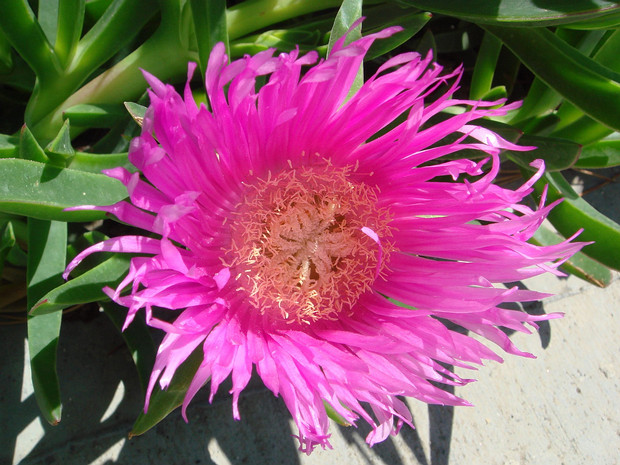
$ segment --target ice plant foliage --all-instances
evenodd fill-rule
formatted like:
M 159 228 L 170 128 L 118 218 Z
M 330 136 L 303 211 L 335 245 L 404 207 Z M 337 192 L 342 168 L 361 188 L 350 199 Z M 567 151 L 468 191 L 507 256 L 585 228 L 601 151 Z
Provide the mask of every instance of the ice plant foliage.
M 397 432 L 403 423 L 411 424 L 412 417 L 401 396 L 436 404 L 467 405 L 465 401 L 437 386 L 469 383 L 444 366 L 473 368 L 484 361 L 502 359 L 484 344 L 443 324 L 448 320 L 499 345 L 507 353 L 531 356 L 518 350 L 499 327 L 526 332 L 540 320 L 558 315 L 535 316 L 498 307 L 501 303 L 537 300 L 546 294 L 500 285 L 547 272 L 558 274 L 557 266 L 583 246 L 569 241 L 542 248 L 527 242 L 554 205 L 532 209 L 520 203 L 544 168 L 515 191 L 495 185 L 501 149 L 524 150 L 471 121 L 487 116 L 503 114 L 515 105 L 454 99 L 461 70 L 442 75 L 441 67 L 413 52 L 392 57 L 347 101 L 347 96 L 363 57 L 374 40 L 396 32 L 392 27 L 346 45 L 339 39 L 328 59 L 319 61 L 314 51 L 300 57 L 298 50 L 274 57 L 273 49 L 229 63 L 221 43 L 212 50 L 205 79 L 210 107 L 195 104 L 188 82 L 183 96 L 146 72 L 151 100 L 140 136 L 132 142 L 129 157 L 141 174 L 115 168 L 106 173 L 127 185 L 130 201 L 98 209 L 157 235 L 116 237 L 85 250 L 68 267 L 67 274 L 88 254 L 102 250 L 137 254 L 124 281 L 108 295 L 129 309 L 125 325 L 129 325 L 138 311 L 145 308 L 147 324 L 167 332 L 158 352 L 148 389 L 145 410 L 156 382 L 165 390 L 178 367 L 200 345 L 205 355 L 182 404 L 183 417 L 194 394 L 210 380 L 211 399 L 224 379 L 232 377 L 233 416 L 239 419 L 238 400 L 254 369 L 269 390 L 283 398 L 299 429 L 300 449 L 309 453 L 316 445 L 330 446 L 325 402 L 352 425 L 361 417 L 373 427 L 366 440 L 371 446 Z M 481 154 L 477 162 L 457 156 L 465 148 Z M 175 319 L 159 319 L 154 307 L 174 313 Z M 450 118 L 433 118 L 451 108 Z M 257 91 L 258 78 L 267 82 Z

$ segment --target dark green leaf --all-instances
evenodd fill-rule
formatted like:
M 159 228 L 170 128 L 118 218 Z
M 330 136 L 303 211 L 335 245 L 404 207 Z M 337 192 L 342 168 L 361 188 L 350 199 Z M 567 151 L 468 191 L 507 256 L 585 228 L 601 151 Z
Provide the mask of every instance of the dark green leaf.
M 495 26 L 483 26 L 501 39 L 522 62 L 544 82 L 591 117 L 612 128 L 620 131 L 620 113 L 615 109 L 620 108 L 620 75 L 579 52 L 547 29 L 538 28 L 533 29 L 506 28 Z
M 11 46 L 6 37 L 0 28 L 0 75 L 9 73 L 13 68 L 13 60 L 11 52 Z
M 620 6 L 617 1 L 604 0 L 478 0 L 399 0 L 402 2 L 424 10 L 458 17 L 474 23 L 501 24 L 515 26 L 547 26 L 596 19 L 620 11 Z
M 12 0 L 2 2 L 2 12 L 0 16 L 0 28 L 10 43 L 42 81 L 49 82 L 59 77 L 61 72 L 60 65 L 47 38 L 29 5 L 27 0 Z
M 585 247 L 582 252 L 592 258 L 613 269 L 620 270 L 620 225 L 610 219 L 596 210 L 576 193 L 565 179 L 561 173 L 546 173 L 535 185 L 536 194 L 540 195 L 545 185 L 548 184 L 548 202 L 564 197 L 564 201 L 554 208 L 550 213 L 548 218 L 552 225 L 565 237 L 570 237 L 581 228 L 585 229 L 579 237 L 579 240 L 585 242 L 594 241 L 594 243 Z
M 574 166 L 577 168 L 592 169 L 603 168 L 607 168 L 616 166 L 620 166 L 620 140 L 603 140 L 583 147 L 581 156 Z
M 82 205 L 111 205 L 127 197 L 127 190 L 119 181 L 106 176 L 69 169 L 62 169 L 49 165 L 21 159 L 0 159 L 0 177 L 3 181 L 0 185 L 0 211 L 43 219 L 54 219 L 64 221 L 90 221 L 105 217 L 104 212 L 92 211 L 81 211 L 65 212 L 65 208 Z
M 156 355 L 156 348 L 152 338 L 148 327 L 141 318 L 135 318 L 133 321 L 121 334 L 128 348 L 132 355 L 138 374 L 142 389 L 145 393 L 154 363 Z M 105 313 L 111 320 L 117 329 L 121 331 L 127 313 L 127 309 L 112 302 L 102 302 L 101 305 Z
M 2 272 L 4 267 L 4 263 L 6 258 L 11 250 L 16 244 L 16 240 L 14 231 L 13 226 L 11 222 L 6 220 L 0 219 L 0 277 L 2 276 Z
M 167 390 L 163 391 L 157 384 L 150 398 L 149 407 L 147 413 L 142 412 L 134 424 L 132 429 L 129 434 L 130 437 L 141 435 L 156 425 L 175 409 L 181 405 L 191 382 L 203 359 L 203 349 L 200 344 L 183 364 L 178 368 Z
M 63 118 L 69 120 L 73 126 L 82 126 L 90 128 L 106 128 L 110 127 L 121 119 L 127 115 L 122 105 L 116 104 L 79 104 L 69 108 L 63 112 Z
M 488 93 L 491 89 L 497 63 L 502 46 L 501 41 L 490 33 L 485 33 L 478 54 L 472 77 L 472 81 L 470 85 L 470 98 L 475 100 L 482 99 L 484 95 Z
M 125 254 L 117 254 L 97 266 L 75 278 L 63 283 L 45 294 L 30 310 L 30 315 L 42 315 L 75 305 L 107 299 L 106 295 L 102 292 L 103 287 L 107 286 L 115 288 L 126 274 L 128 269 L 131 257 Z
M 508 151 L 507 154 L 512 160 L 521 166 L 528 169 L 534 169 L 528 165 L 536 159 L 541 159 L 545 161 L 545 166 L 547 171 L 561 171 L 569 168 L 573 166 L 581 153 L 581 146 L 578 144 L 569 140 L 538 136 L 525 134 L 519 140 L 519 144 L 525 146 L 533 146 L 537 148 L 531 151 L 519 152 Z
M 426 12 L 407 13 L 402 13 L 398 17 L 387 23 L 382 24 L 380 29 L 394 25 L 402 26 L 404 30 L 384 39 L 379 40 L 374 42 L 365 57 L 365 61 L 371 60 L 386 54 L 402 44 L 411 38 L 425 26 L 431 18 L 430 14 Z M 380 28 L 369 30 L 368 33 L 374 32 Z
M 204 80 L 209 55 L 216 43 L 223 42 L 228 52 L 229 50 L 226 15 L 226 4 L 225 0 L 190 0 L 192 15 L 197 42 L 201 75 Z
M 612 277 L 611 271 L 607 267 L 579 252 L 578 252 L 567 261 L 560 267 L 561 270 L 574 275 L 582 279 L 600 287 L 606 287 L 611 283 Z M 558 244 L 565 239 L 543 226 L 537 230 L 531 241 L 538 245 L 549 245 Z
M 59 383 L 56 371 L 56 354 L 61 323 L 62 311 L 58 310 L 49 314 L 28 317 L 28 340 L 32 377 L 36 400 L 43 415 L 54 426 L 60 421 L 62 407 L 61 403 Z M 65 267 L 65 255 L 67 235 L 67 223 L 39 220 L 31 218 L 28 223 L 28 241 L 27 294 L 28 308 L 32 307 L 44 294 L 62 282 L 62 273 Z

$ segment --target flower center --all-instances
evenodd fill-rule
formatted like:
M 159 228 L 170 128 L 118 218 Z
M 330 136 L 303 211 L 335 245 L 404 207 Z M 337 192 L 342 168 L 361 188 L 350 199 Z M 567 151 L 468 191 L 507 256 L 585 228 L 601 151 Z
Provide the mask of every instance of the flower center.
M 351 167 L 341 168 L 326 165 L 285 170 L 249 186 L 232 225 L 231 253 L 238 286 L 247 292 L 250 304 L 261 312 L 287 321 L 308 323 L 321 319 L 335 319 L 343 312 L 350 312 L 361 294 L 367 291 L 386 266 L 392 246 L 386 239 L 392 235 L 389 228 L 390 214 L 386 208 L 377 208 L 377 189 L 360 182 L 350 180 Z

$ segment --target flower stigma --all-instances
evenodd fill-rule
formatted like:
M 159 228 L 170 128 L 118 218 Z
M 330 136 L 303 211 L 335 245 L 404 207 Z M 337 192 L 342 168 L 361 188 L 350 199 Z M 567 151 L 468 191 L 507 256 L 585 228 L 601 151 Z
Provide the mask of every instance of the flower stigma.
M 273 176 L 270 171 L 265 179 L 260 179 L 248 186 L 242 201 L 238 206 L 232 229 L 231 248 L 227 251 L 232 258 L 238 289 L 245 291 L 250 304 L 262 314 L 291 323 L 296 322 L 309 324 L 321 319 L 334 320 L 343 312 L 351 314 L 358 299 L 386 269 L 393 246 L 389 240 L 392 235 L 389 225 L 392 216 L 387 208 L 378 206 L 377 188 L 353 179 L 355 168 L 334 166 L 327 164 L 286 169 Z

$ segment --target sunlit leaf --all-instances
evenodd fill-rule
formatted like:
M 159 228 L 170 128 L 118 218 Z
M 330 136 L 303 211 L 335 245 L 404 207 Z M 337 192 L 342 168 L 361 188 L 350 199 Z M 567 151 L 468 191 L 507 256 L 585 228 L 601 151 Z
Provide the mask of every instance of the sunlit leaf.
M 121 119 L 127 115 L 122 105 L 114 104 L 80 104 L 69 108 L 63 112 L 63 118 L 68 119 L 72 125 L 77 126 L 104 128 L 110 127 Z
M 620 140 L 603 140 L 583 147 L 581 156 L 574 166 L 577 168 L 593 169 L 602 168 L 607 168 L 616 166 L 620 166 Z
M 536 192 L 539 196 L 545 185 L 549 185 L 548 196 L 548 202 L 561 198 L 565 199 L 551 211 L 548 218 L 552 225 L 565 237 L 569 237 L 583 227 L 583 231 L 578 240 L 586 242 L 591 241 L 595 242 L 581 249 L 583 253 L 605 265 L 620 271 L 620 225 L 596 210 L 576 193 L 565 179 L 561 173 L 546 173 L 535 185 Z
M 54 425 L 60 421 L 62 409 L 58 377 L 56 371 L 56 355 L 62 315 L 61 309 L 48 314 L 28 317 L 28 342 L 32 377 L 36 400 L 43 415 L 47 421 Z M 67 235 L 67 224 L 62 222 L 38 220 L 31 218 L 28 223 L 28 240 L 27 295 L 28 308 L 32 307 L 45 293 L 62 282 L 62 273 L 65 267 L 65 254 Z
M 64 221 L 89 221 L 105 217 L 104 212 L 90 211 L 62 211 L 67 208 L 82 205 L 111 205 L 127 197 L 127 189 L 118 181 L 103 175 L 68 169 L 63 169 L 50 165 L 27 160 L 15 159 L 0 159 L 0 193 L 0 211 L 42 219 L 52 219 Z
M 605 0 L 506 0 L 399 0 L 402 2 L 424 10 L 458 17 L 474 23 L 501 24 L 515 26 L 547 26 L 603 18 L 610 14 L 620 11 L 620 6 L 617 1 Z
M 560 269 L 571 274 L 600 287 L 607 287 L 611 282 L 612 278 L 612 274 L 609 268 L 579 252 L 578 252 L 561 265 Z M 536 244 L 546 246 L 560 243 L 565 239 L 542 225 L 536 232 L 531 241 Z
M 46 293 L 30 310 L 30 315 L 42 315 L 75 305 L 92 302 L 107 298 L 102 289 L 106 286 L 114 288 L 122 279 L 126 275 L 131 257 L 124 254 L 117 254 L 79 276 L 64 283 Z
M 592 118 L 613 129 L 620 130 L 620 114 L 617 110 L 620 106 L 620 75 L 583 54 L 544 28 L 527 29 L 519 28 L 507 28 L 488 25 L 484 27 L 501 39 L 506 46 L 535 74 L 544 82 Z

